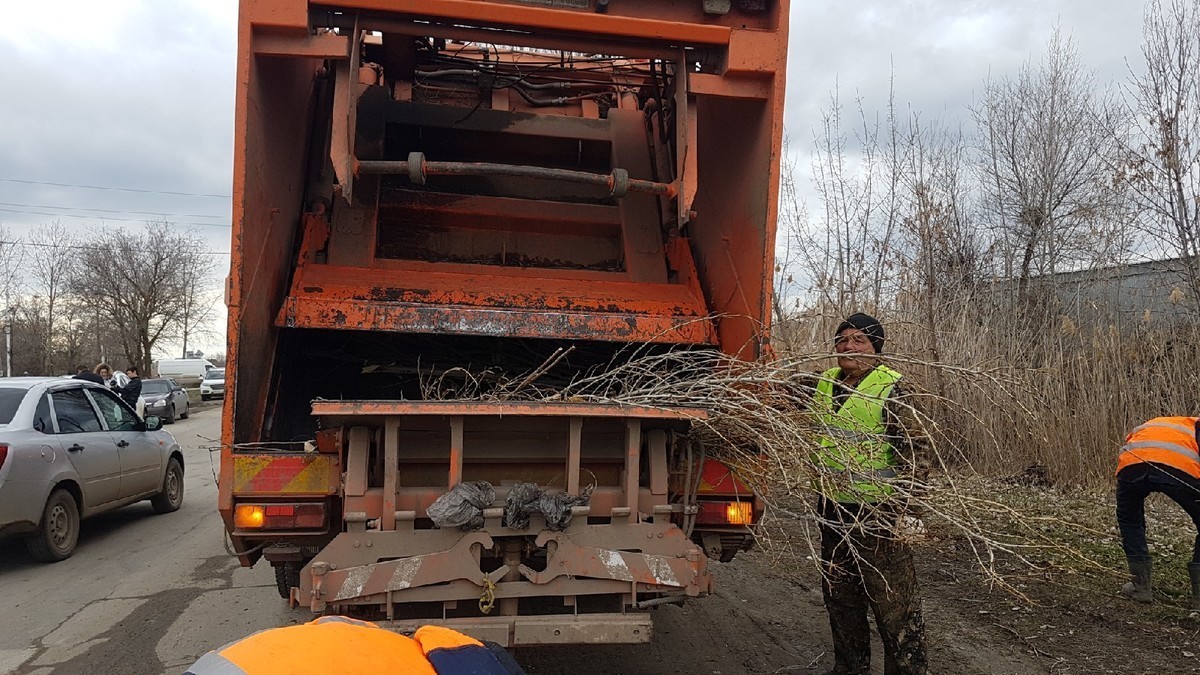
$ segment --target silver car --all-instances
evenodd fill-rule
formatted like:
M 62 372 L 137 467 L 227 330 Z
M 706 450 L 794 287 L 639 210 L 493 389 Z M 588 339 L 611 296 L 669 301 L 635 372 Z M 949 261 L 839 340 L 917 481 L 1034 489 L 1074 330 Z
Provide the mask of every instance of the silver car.
M 156 513 L 178 511 L 183 501 L 183 453 L 171 434 L 161 429 L 161 419 L 151 415 L 143 422 L 131 408 L 104 387 L 80 380 L 23 377 L 0 379 L 0 534 L 24 534 L 30 554 L 39 561 L 52 562 L 68 558 L 76 547 L 81 519 L 149 498 Z

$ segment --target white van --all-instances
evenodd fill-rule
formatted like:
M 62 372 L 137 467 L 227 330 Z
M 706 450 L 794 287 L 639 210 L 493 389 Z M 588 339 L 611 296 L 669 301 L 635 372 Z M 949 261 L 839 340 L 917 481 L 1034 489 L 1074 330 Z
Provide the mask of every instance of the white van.
M 162 359 L 155 364 L 155 372 L 157 377 L 174 379 L 182 386 L 198 386 L 208 371 L 216 366 L 205 359 Z

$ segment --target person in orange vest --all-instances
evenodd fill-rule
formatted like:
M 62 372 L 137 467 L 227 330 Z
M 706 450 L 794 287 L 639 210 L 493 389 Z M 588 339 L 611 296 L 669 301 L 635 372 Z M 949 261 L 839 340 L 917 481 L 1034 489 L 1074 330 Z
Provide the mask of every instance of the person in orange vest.
M 424 625 L 410 638 L 370 623 L 341 616 L 324 616 L 308 623 L 261 631 L 204 654 L 184 675 L 468 675 L 524 675 L 523 670 L 505 650 L 494 643 L 485 643 L 444 627 Z
M 1155 492 L 1162 493 L 1180 505 L 1191 517 L 1197 528 L 1192 560 L 1188 566 L 1192 592 L 1192 610 L 1200 610 L 1200 440 L 1200 417 L 1160 417 L 1152 419 L 1136 428 L 1128 435 L 1120 453 L 1117 467 L 1116 516 L 1131 578 L 1121 589 L 1123 594 L 1139 602 L 1152 602 L 1151 570 L 1152 566 L 1147 544 L 1144 502 L 1148 495 Z

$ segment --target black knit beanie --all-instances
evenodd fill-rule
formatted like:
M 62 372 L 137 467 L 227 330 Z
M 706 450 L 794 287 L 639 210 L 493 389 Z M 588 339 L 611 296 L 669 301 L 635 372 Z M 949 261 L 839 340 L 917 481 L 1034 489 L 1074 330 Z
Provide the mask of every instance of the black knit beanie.
M 839 324 L 835 332 L 835 339 L 845 328 L 854 328 L 863 332 L 869 339 L 876 353 L 882 353 L 885 340 L 885 331 L 880 322 L 872 316 L 862 313 L 854 313 Z

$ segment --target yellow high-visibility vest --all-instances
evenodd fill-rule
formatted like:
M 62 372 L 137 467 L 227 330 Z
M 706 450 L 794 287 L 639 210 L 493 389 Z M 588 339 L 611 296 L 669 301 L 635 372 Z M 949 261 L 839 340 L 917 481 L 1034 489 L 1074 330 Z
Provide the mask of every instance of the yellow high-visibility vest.
M 834 489 L 831 480 L 818 480 L 818 488 L 827 498 L 842 502 L 877 502 L 891 495 L 895 490 L 887 481 L 896 477 L 894 450 L 886 438 L 885 404 L 901 374 L 883 365 L 876 365 L 837 409 L 834 397 L 834 385 L 841 373 L 840 367 L 827 370 L 818 384 L 814 402 L 824 427 L 819 449 L 814 458 L 822 472 L 837 480 L 838 489 Z

